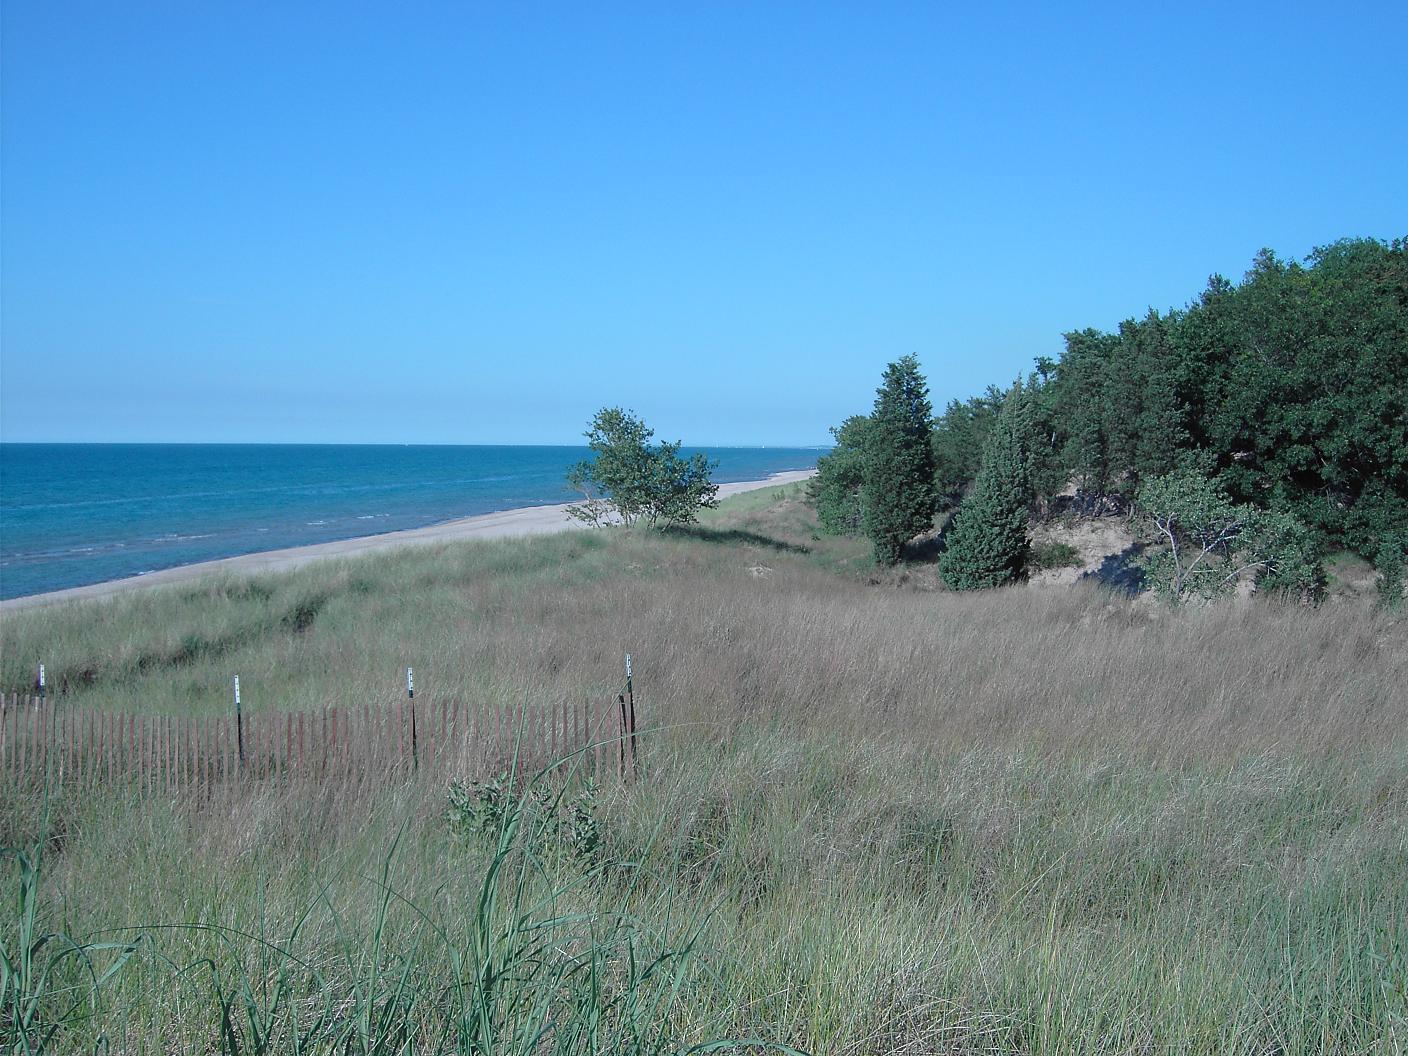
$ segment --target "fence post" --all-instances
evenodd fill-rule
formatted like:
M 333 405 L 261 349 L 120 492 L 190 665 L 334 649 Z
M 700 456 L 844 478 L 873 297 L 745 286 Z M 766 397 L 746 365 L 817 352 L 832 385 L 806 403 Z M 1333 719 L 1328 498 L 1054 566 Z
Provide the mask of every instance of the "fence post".
M 627 711 L 626 698 L 624 694 L 617 694 L 618 714 L 618 778 L 624 782 L 626 776 L 627 758 Z
M 416 717 L 416 711 L 414 701 L 414 686 L 412 669 L 409 665 L 406 669 L 406 677 L 407 689 L 410 712 L 410 732 L 413 761 L 413 770 L 418 771 L 418 747 Z
M 245 763 L 245 753 L 239 676 L 235 675 L 233 679 L 233 691 L 236 719 L 237 751 L 240 770 L 242 771 Z
M 603 769 L 602 750 L 603 723 L 599 721 L 598 716 L 599 708 L 590 696 L 584 705 L 590 740 L 593 746 L 594 764 L 594 779 L 600 783 L 605 783 L 605 774 Z
M 45 665 L 41 662 L 38 666 L 37 688 L 38 690 L 38 696 L 35 702 L 35 706 L 41 708 L 45 705 L 47 694 Z
M 631 768 L 633 775 L 636 768 L 637 761 L 636 720 L 634 704 L 632 662 L 631 653 L 625 653 L 626 698 L 630 759 Z

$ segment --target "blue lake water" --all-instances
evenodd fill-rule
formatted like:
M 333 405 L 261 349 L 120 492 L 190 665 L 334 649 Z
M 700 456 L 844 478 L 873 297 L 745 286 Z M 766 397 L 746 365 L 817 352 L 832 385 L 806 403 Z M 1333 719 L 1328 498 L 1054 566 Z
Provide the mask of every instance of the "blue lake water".
M 568 467 L 588 454 L 584 447 L 465 446 L 25 444 L 0 443 L 0 597 L 8 598 L 136 575 L 199 561 L 418 527 L 472 515 L 573 500 L 564 480 Z M 776 472 L 814 467 L 817 449 L 721 448 L 705 450 L 717 462 L 716 482 L 762 479 Z

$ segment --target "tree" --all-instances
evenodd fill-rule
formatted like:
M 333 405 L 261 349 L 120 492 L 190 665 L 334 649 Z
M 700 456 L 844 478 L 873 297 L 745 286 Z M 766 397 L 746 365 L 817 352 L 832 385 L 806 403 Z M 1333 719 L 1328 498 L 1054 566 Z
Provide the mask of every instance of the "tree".
M 858 415 L 848 418 L 840 427 L 831 429 L 836 442 L 832 451 L 818 460 L 817 473 L 809 484 L 809 497 L 817 512 L 823 531 L 835 535 L 858 535 L 863 526 L 862 492 L 864 477 L 864 440 L 870 421 L 868 416 Z
M 684 459 L 680 454 L 681 442 L 650 445 L 654 433 L 639 417 L 616 406 L 598 411 L 585 435 L 594 457 L 576 464 L 568 473 L 568 483 L 585 495 L 582 502 L 568 507 L 569 516 L 596 526 L 614 522 L 645 525 L 692 523 L 699 509 L 716 505 L 717 486 L 709 479 L 715 466 L 701 452 Z
M 865 531 L 871 540 L 877 563 L 895 565 L 906 542 L 932 527 L 936 507 L 934 455 L 931 444 L 933 414 L 926 383 L 916 358 L 910 354 L 887 366 L 864 439 L 863 460 L 862 511 Z
M 972 490 L 955 515 L 946 537 L 946 547 L 940 558 L 940 572 L 946 584 L 954 590 L 980 589 L 1010 584 L 1024 575 L 1031 542 L 1027 533 L 1032 498 L 1026 438 L 1029 433 L 1027 395 L 1018 385 L 1008 394 L 985 447 L 983 463 Z
M 1263 511 L 1251 504 L 1234 502 L 1219 479 L 1210 476 L 1208 463 L 1191 461 L 1182 469 L 1149 480 L 1139 492 L 1138 507 L 1147 520 L 1149 537 L 1158 546 L 1142 559 L 1155 593 L 1174 603 L 1195 600 L 1212 601 L 1232 591 L 1245 574 L 1256 574 L 1259 589 L 1292 595 L 1306 601 L 1318 601 L 1325 583 L 1318 539 L 1306 526 L 1284 511 Z

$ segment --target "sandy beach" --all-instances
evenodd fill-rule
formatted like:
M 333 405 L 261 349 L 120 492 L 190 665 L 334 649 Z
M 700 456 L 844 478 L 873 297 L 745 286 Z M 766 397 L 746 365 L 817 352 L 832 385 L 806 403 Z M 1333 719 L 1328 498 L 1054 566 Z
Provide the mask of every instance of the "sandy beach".
M 586 527 L 566 514 L 567 503 L 515 509 L 464 518 L 420 528 L 243 555 L 164 569 L 147 574 L 0 601 L 0 614 L 69 601 L 108 598 L 132 590 L 177 584 L 215 573 L 246 574 L 293 570 L 315 561 L 379 552 L 400 547 L 435 544 L 465 539 L 484 539 L 546 534 Z M 719 498 L 754 490 L 806 480 L 814 474 L 814 469 L 776 473 L 766 479 L 720 484 Z

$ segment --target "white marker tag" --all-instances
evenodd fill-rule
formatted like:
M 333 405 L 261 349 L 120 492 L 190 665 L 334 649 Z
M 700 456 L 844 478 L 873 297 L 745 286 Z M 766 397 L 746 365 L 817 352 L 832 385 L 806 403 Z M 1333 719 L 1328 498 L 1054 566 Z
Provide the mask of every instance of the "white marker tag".
M 234 692 L 234 702 L 238 707 L 241 703 L 240 694 L 240 689 L 239 676 L 234 676 L 233 684 Z
M 411 667 L 407 667 L 406 672 L 406 681 L 408 693 L 413 693 L 414 691 L 413 672 Z

